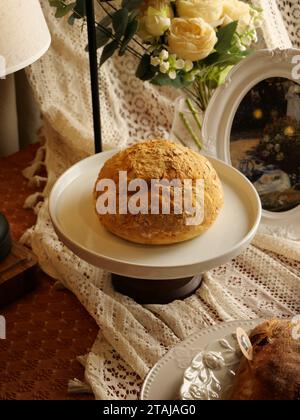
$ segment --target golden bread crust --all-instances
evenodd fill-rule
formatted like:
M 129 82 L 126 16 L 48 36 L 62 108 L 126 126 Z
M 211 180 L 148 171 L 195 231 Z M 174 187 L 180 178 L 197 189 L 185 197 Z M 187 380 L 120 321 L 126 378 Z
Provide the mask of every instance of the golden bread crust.
M 205 185 L 205 214 L 204 221 L 201 225 L 193 226 L 186 226 L 186 220 L 189 215 L 184 213 L 179 215 L 172 212 L 168 215 L 162 214 L 155 215 L 151 214 L 126 215 L 118 214 L 98 215 L 100 221 L 106 229 L 118 236 L 129 241 L 142 244 L 160 245 L 176 243 L 192 239 L 207 230 L 215 221 L 223 205 L 223 193 L 220 180 L 212 165 L 206 158 L 187 148 L 165 140 L 154 140 L 137 144 L 118 153 L 106 162 L 99 175 L 96 184 L 103 179 L 111 179 L 115 181 L 118 192 L 119 176 L 119 171 L 127 171 L 128 182 L 137 179 L 144 179 L 149 185 L 152 179 L 182 180 L 189 179 L 193 180 L 193 187 L 197 179 L 204 179 Z M 95 203 L 100 195 L 95 188 L 94 195 Z M 149 198 L 149 214 L 150 212 L 151 201 Z

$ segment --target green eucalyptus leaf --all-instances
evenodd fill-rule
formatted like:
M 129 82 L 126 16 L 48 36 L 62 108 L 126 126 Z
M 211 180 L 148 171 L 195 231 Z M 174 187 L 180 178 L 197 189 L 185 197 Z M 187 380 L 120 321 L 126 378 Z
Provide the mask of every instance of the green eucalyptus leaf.
M 205 59 L 200 61 L 199 63 L 202 65 L 202 64 L 206 66 L 212 65 L 216 64 L 219 60 L 221 56 L 221 54 L 217 52 L 215 52 L 211 54 Z
M 237 54 L 232 54 L 228 52 L 220 53 L 216 52 L 207 57 L 206 59 L 199 63 L 207 66 L 211 66 L 215 65 L 216 66 L 220 66 L 233 65 L 238 63 L 245 56 L 241 53 Z
M 98 27 L 97 26 L 96 33 L 96 43 L 97 49 L 98 49 L 104 46 L 112 37 L 112 29 L 110 28 L 108 28 L 104 30 Z
M 77 19 L 80 19 L 85 17 L 86 15 L 86 5 L 85 0 L 76 0 L 76 3 L 74 9 L 74 14 Z M 90 0 L 92 1 L 94 0 Z
M 118 41 L 114 40 L 113 41 L 106 45 L 103 50 L 100 61 L 100 66 L 102 66 L 108 59 L 112 57 L 115 52 L 118 48 L 119 44 L 118 45 Z
M 110 28 L 100 28 L 98 25 L 96 28 L 96 47 L 97 49 L 101 48 L 105 45 L 106 45 L 108 41 L 112 39 L 113 35 L 112 34 L 112 29 Z M 89 50 L 89 48 L 87 45 L 85 49 L 88 53 Z
M 63 3 L 59 0 L 49 0 L 49 2 L 50 6 L 56 8 L 56 12 L 55 17 L 57 18 L 61 18 L 65 16 L 69 13 L 73 11 L 74 7 L 76 4 L 75 2 L 68 4 Z
M 73 26 L 75 22 L 76 18 L 75 18 L 74 14 L 71 14 L 68 19 L 68 21 L 69 25 Z
M 128 22 L 129 16 L 127 7 L 119 10 L 112 15 L 112 20 L 113 26 L 117 39 L 121 39 L 125 33 L 128 25 Z
M 220 53 L 227 51 L 231 48 L 232 42 L 237 29 L 238 23 L 237 21 L 234 21 L 222 28 L 217 32 L 217 35 L 218 41 L 214 48 L 218 52 L 222 52 Z
M 49 3 L 51 7 L 57 8 L 61 7 L 61 3 L 60 0 L 49 0 Z
M 112 23 L 112 19 L 110 15 L 106 15 L 105 17 L 98 22 L 98 25 L 103 27 L 107 27 Z
M 134 20 L 130 22 L 127 27 L 122 44 L 119 51 L 119 55 L 122 56 L 125 52 L 128 45 L 136 33 L 138 29 L 138 21 L 136 20 Z
M 158 73 L 151 81 L 151 83 L 161 86 L 171 86 L 177 88 L 183 88 L 189 85 L 191 83 L 186 81 L 178 75 L 176 79 L 172 79 L 166 74 Z
M 143 81 L 151 80 L 155 75 L 157 71 L 155 67 L 151 65 L 151 59 L 149 54 L 144 54 L 140 62 L 136 72 L 136 77 L 137 77 Z

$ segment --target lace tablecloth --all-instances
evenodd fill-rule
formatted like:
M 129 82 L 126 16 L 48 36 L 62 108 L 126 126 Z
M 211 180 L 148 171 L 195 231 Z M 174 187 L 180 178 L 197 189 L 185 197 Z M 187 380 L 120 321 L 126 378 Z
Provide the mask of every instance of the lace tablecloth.
M 38 222 L 34 229 L 30 230 L 23 239 L 31 245 L 45 271 L 60 281 L 75 294 L 99 325 L 100 331 L 94 346 L 84 360 L 86 368 L 86 380 L 91 386 L 97 399 L 137 399 L 142 381 L 151 367 L 173 346 L 197 330 L 218 322 L 239 319 L 280 316 L 289 317 L 300 312 L 300 242 L 282 237 L 258 234 L 251 246 L 237 259 L 206 274 L 202 287 L 190 298 L 163 306 L 157 305 L 140 306 L 132 300 L 113 291 L 109 276 L 101 270 L 94 268 L 78 258 L 59 242 L 49 219 L 47 197 L 55 179 L 75 162 L 93 153 L 91 110 L 88 63 L 84 48 L 86 41 L 79 26 L 71 28 L 62 20 L 57 22 L 46 0 L 42 0 L 53 38 L 53 44 L 48 54 L 30 69 L 29 77 L 44 115 L 43 135 L 46 142 L 46 164 L 48 172 L 48 183 L 43 195 L 45 201 L 36 207 Z M 101 74 L 101 88 L 103 135 L 106 148 L 125 146 L 140 139 L 168 135 L 173 117 L 173 103 L 179 92 L 168 89 L 159 89 L 149 84 L 144 84 L 134 77 L 135 59 L 127 55 L 123 57 L 116 57 L 106 63 Z M 291 45 L 275 1 L 271 0 L 256 0 L 257 5 L 263 7 L 265 19 L 263 30 L 264 39 L 269 48 L 287 47 Z M 299 8 L 297 0 L 280 4 L 289 25 L 293 13 L 295 25 L 289 28 L 294 41 L 299 37 Z M 43 163 L 38 158 L 33 165 L 25 174 L 34 181 L 36 172 Z M 27 199 L 27 206 L 33 206 L 38 196 Z

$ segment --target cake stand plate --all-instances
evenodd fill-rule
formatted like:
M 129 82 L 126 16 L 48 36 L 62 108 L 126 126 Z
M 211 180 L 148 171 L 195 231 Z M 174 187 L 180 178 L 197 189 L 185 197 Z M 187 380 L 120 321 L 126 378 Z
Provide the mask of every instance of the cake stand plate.
M 143 303 L 166 303 L 172 300 L 189 296 L 199 285 L 202 277 L 198 275 L 227 262 L 241 253 L 249 244 L 257 231 L 261 217 L 261 205 L 257 192 L 249 181 L 238 171 L 219 160 L 209 158 L 220 177 L 224 189 L 225 204 L 216 222 L 207 232 L 195 239 L 183 243 L 166 246 L 151 246 L 135 244 L 121 239 L 106 231 L 101 225 L 94 208 L 93 191 L 99 172 L 106 161 L 117 152 L 111 151 L 92 156 L 78 163 L 61 176 L 53 188 L 49 203 L 50 215 L 56 232 L 61 241 L 78 256 L 89 263 L 112 273 L 115 287 L 123 293 L 133 297 Z M 165 287 L 161 282 L 166 280 Z

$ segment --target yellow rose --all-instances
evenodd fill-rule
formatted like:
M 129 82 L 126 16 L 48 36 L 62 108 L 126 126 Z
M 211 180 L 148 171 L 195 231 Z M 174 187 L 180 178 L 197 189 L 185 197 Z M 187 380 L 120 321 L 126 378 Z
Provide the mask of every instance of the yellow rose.
M 223 11 L 223 0 L 177 0 L 176 3 L 177 12 L 180 17 L 184 17 L 195 18 L 200 17 L 208 23 L 212 24 L 220 19 L 222 15 Z
M 214 47 L 217 42 L 217 37 L 214 29 L 201 18 L 174 18 L 171 23 L 170 32 L 168 39 L 169 48 L 170 52 L 185 60 L 197 61 L 205 58 L 212 52 Z
M 171 23 L 171 19 L 173 16 L 173 11 L 169 3 L 163 0 L 149 0 L 144 3 L 142 7 L 139 21 L 140 25 L 140 31 L 139 35 L 144 39 L 147 40 L 147 38 L 156 37 L 162 36 L 169 28 Z
M 239 28 L 241 31 L 245 27 L 249 25 L 251 21 L 251 9 L 250 5 L 242 1 L 238 0 L 223 0 L 223 12 L 224 24 L 227 24 L 233 21 L 239 21 Z

